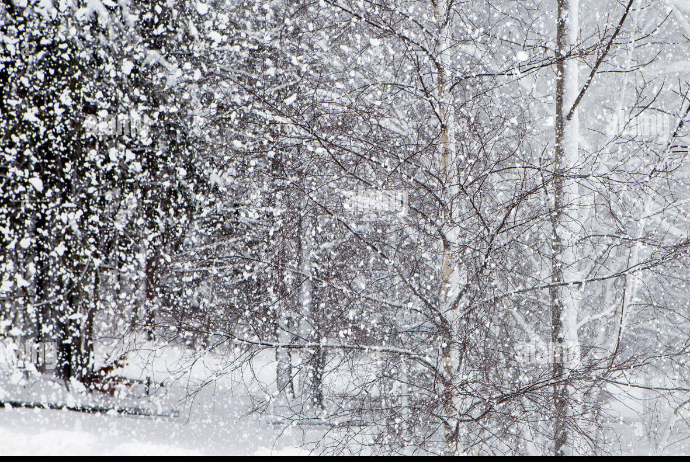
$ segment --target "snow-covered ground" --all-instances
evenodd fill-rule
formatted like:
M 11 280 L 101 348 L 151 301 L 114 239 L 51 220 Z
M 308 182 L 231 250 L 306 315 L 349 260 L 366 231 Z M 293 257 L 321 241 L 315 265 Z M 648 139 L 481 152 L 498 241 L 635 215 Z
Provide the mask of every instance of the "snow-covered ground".
M 125 416 L 93 415 L 66 411 L 15 409 L 0 409 L 0 456 L 15 455 L 242 455 L 297 455 L 307 452 L 280 440 L 276 441 L 271 429 L 262 428 L 254 423 L 232 423 L 219 420 L 215 422 L 185 422 L 181 419 L 146 418 Z
M 154 381 L 167 384 L 154 395 L 122 398 L 96 397 L 73 386 L 69 392 L 64 386 L 46 376 L 32 375 L 28 379 L 17 371 L 5 343 L 0 366 L 0 400 L 72 406 L 131 407 L 147 409 L 156 414 L 171 415 L 176 411 L 173 417 L 153 417 L 97 413 L 91 414 L 66 410 L 34 409 L 0 407 L 0 456 L 11 455 L 280 455 L 307 454 L 306 450 L 298 448 L 297 432 L 277 426 L 270 419 L 246 414 L 250 406 L 235 377 L 221 377 L 189 399 L 183 399 L 223 363 L 210 357 L 197 361 L 193 367 L 185 363 L 184 352 L 174 348 L 139 345 L 137 356 L 132 358 L 121 372 L 128 377 L 138 379 L 153 375 Z M 175 372 L 187 369 L 187 374 L 180 376 Z

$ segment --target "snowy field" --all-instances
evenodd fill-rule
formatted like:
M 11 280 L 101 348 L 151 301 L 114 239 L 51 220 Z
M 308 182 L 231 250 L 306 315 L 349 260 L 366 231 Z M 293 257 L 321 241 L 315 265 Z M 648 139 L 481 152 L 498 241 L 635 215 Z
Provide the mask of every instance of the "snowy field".
M 0 455 L 282 455 L 305 454 L 309 452 L 297 447 L 296 435 L 289 429 L 285 431 L 270 420 L 247 414 L 249 404 L 232 376 L 224 377 L 195 395 L 193 399 L 183 399 L 218 363 L 213 357 L 203 361 L 187 375 L 175 380 L 172 373 L 184 360 L 183 353 L 174 348 L 157 348 L 152 345 L 139 345 L 140 352 L 124 369 L 123 374 L 128 377 L 137 378 L 154 375 L 156 381 L 168 384 L 151 397 L 98 397 L 74 387 L 69 391 L 53 380 L 33 375 L 29 379 L 17 371 L 7 344 L 0 343 L 0 400 L 75 407 L 97 406 L 101 408 L 115 407 L 146 410 L 163 417 L 119 415 L 114 412 L 93 414 L 66 410 L 13 408 L 9 406 L 0 409 Z
M 277 441 L 270 430 L 253 423 L 224 421 L 220 418 L 187 422 L 180 418 L 173 419 L 145 418 L 126 416 L 92 415 L 66 411 L 13 409 L 2 409 L 0 413 L 0 456 L 19 455 L 155 455 L 159 456 L 178 455 L 299 455 L 307 452 L 284 442 L 287 438 Z

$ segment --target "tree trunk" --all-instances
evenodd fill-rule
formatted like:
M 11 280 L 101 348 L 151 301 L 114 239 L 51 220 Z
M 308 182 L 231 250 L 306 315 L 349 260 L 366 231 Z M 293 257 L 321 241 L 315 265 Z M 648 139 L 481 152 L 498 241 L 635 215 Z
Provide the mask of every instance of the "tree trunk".
M 314 247 L 312 234 L 314 229 L 313 217 L 310 213 L 307 195 L 307 186 L 306 183 L 301 213 L 299 234 L 300 270 L 304 279 L 301 286 L 300 298 L 302 325 L 302 338 L 310 339 L 312 343 L 320 343 L 321 335 L 319 328 L 318 312 L 313 301 L 313 290 L 311 253 Z M 322 379 L 324 360 L 324 351 L 320 348 L 305 351 L 307 355 L 302 391 L 308 393 L 311 404 L 319 408 L 323 407 Z
M 566 118 L 576 99 L 578 91 L 578 67 L 574 58 L 564 58 L 572 52 L 577 41 L 578 23 L 578 0 L 558 0 L 557 21 L 557 55 L 560 59 L 557 64 L 556 91 L 556 123 L 554 165 L 555 174 L 553 196 L 552 231 L 552 272 L 551 281 L 554 286 L 550 289 L 551 311 L 551 339 L 553 347 L 553 363 L 554 387 L 553 394 L 554 416 L 554 455 L 565 455 L 568 439 L 567 422 L 569 411 L 569 401 L 567 379 L 568 369 L 574 367 L 579 358 L 579 348 L 577 334 L 577 319 L 580 297 L 580 288 L 559 285 L 567 281 L 577 280 L 577 259 L 575 245 L 578 222 L 578 184 L 568 177 L 577 166 L 579 129 L 576 111 L 570 121 Z
M 456 304 L 461 282 L 459 266 L 456 255 L 459 233 L 457 224 L 459 216 L 459 184 L 456 145 L 456 124 L 453 98 L 449 90 L 448 74 L 451 64 L 450 45 L 451 1 L 445 0 L 437 3 L 434 10 L 435 20 L 439 28 L 436 40 L 436 50 L 438 54 L 437 75 L 437 101 L 441 127 L 439 153 L 439 161 L 443 183 L 441 196 L 445 210 L 443 215 L 442 268 L 442 291 L 441 296 L 442 304 L 441 311 L 446 317 L 446 328 L 443 333 L 443 342 L 444 402 L 446 422 L 445 427 L 445 455 L 456 455 L 459 440 L 458 403 L 455 389 L 456 377 L 460 367 L 460 346 L 458 341 L 457 328 L 460 320 Z

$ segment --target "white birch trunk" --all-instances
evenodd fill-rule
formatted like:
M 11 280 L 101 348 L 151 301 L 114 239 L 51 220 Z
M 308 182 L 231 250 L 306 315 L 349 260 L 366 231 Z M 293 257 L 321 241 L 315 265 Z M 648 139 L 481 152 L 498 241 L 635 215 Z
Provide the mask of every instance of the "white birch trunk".
M 457 381 L 461 361 L 457 329 L 459 325 L 459 305 L 456 300 L 461 288 L 461 273 L 456 255 L 458 246 L 459 230 L 457 223 L 460 215 L 459 188 L 456 141 L 456 125 L 453 96 L 450 92 L 449 74 L 451 66 L 451 12 L 450 8 L 452 1 L 444 0 L 437 3 L 434 10 L 434 16 L 438 29 L 436 49 L 438 63 L 436 78 L 437 93 L 436 97 L 441 126 L 439 156 L 438 161 L 440 165 L 443 182 L 441 196 L 447 208 L 442 229 L 445 239 L 442 243 L 442 263 L 443 279 L 441 299 L 442 303 L 441 311 L 447 320 L 448 330 L 444 334 L 443 359 L 444 378 L 446 385 L 445 408 L 446 422 L 445 455 L 453 455 L 457 454 L 462 430 L 459 423 L 458 414 L 459 403 L 452 384 Z
M 577 110 L 570 120 L 566 119 L 579 93 L 578 66 L 574 57 L 560 60 L 557 66 L 556 97 L 556 126 L 554 167 L 556 176 L 554 183 L 552 245 L 552 282 L 555 286 L 550 290 L 554 377 L 557 382 L 554 386 L 554 455 L 564 455 L 568 439 L 567 428 L 568 415 L 570 411 L 567 381 L 568 370 L 577 368 L 580 358 L 578 332 L 578 317 L 581 295 L 581 287 L 559 285 L 569 281 L 579 280 L 578 257 L 575 245 L 581 225 L 578 185 L 570 176 L 578 166 L 579 124 Z M 557 35 L 557 55 L 564 57 L 570 54 L 577 42 L 579 5 L 577 0 L 558 0 Z

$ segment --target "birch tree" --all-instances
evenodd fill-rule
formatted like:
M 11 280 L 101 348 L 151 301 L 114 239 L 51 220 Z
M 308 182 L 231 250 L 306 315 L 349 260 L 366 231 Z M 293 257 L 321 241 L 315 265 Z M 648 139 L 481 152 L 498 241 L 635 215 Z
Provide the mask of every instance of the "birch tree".
M 552 282 L 555 286 L 550 289 L 552 326 L 551 341 L 553 345 L 554 389 L 554 455 L 564 455 L 567 439 L 568 385 L 563 383 L 567 369 L 576 369 L 579 356 L 579 342 L 577 336 L 577 322 L 579 310 L 580 288 L 558 286 L 565 281 L 580 280 L 577 268 L 579 264 L 576 253 L 575 242 L 579 227 L 583 225 L 578 216 L 582 211 L 578 206 L 578 184 L 567 176 L 578 169 L 579 122 L 576 101 L 578 90 L 578 63 L 571 55 L 578 42 L 579 25 L 578 21 L 579 7 L 578 0 L 559 0 L 557 12 L 556 53 L 559 60 L 556 66 L 556 118 L 554 152 L 554 162 L 555 176 L 553 190 L 552 233 Z

